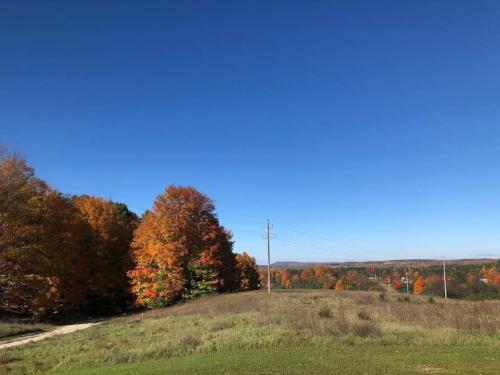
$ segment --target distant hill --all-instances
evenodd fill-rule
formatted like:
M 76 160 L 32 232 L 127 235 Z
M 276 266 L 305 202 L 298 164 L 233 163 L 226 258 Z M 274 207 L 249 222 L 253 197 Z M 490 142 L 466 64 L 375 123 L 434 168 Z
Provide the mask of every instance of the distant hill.
M 389 267 L 425 267 L 438 265 L 442 265 L 442 260 L 430 259 L 404 259 L 400 260 L 367 261 L 359 262 L 289 262 L 285 261 L 272 263 L 271 266 L 274 268 L 309 268 L 324 265 L 335 268 L 342 267 L 372 267 L 376 268 Z M 488 264 L 497 262 L 500 259 L 488 258 L 476 258 L 474 259 L 447 259 L 446 263 L 450 265 L 467 265 Z M 265 265 L 260 266 L 264 267 Z

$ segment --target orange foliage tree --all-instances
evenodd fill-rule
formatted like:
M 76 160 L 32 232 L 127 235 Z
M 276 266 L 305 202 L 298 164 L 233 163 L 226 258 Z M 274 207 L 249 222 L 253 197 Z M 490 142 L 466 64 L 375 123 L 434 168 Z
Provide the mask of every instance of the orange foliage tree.
M 259 288 L 259 274 L 256 263 L 255 258 L 251 257 L 245 251 L 241 254 L 237 254 L 236 257 L 237 268 L 239 283 L 239 288 L 242 290 L 251 290 Z
M 345 280 L 342 276 L 342 278 L 338 279 L 335 285 L 335 290 L 340 290 L 340 291 L 345 289 L 345 285 L 344 284 Z
M 321 285 L 322 290 L 323 289 L 333 289 L 335 288 L 336 280 L 334 276 L 334 271 L 331 267 L 325 266 L 319 266 L 314 268 L 315 277 Z
M 486 274 L 485 279 L 487 284 L 494 285 L 500 285 L 500 277 L 497 277 L 500 275 L 497 270 L 496 267 L 491 267 Z
M 83 195 L 73 198 L 73 202 L 90 228 L 89 245 L 91 250 L 90 275 L 87 284 L 89 288 L 88 299 L 88 306 L 91 311 L 103 312 L 118 308 L 123 308 L 130 299 L 129 282 L 126 273 L 132 266 L 130 247 L 134 230 L 138 224 L 138 217 L 129 211 L 125 205 L 100 198 Z
M 424 279 L 420 277 L 415 281 L 414 286 L 414 294 L 422 294 L 425 289 L 426 285 Z
M 203 293 L 233 290 L 237 288 L 236 258 L 232 250 L 233 244 L 230 233 L 219 224 L 212 201 L 192 187 L 181 187 L 172 185 L 168 187 L 164 193 L 156 198 L 152 210 L 146 212 L 135 233 L 132 246 L 135 266 L 128 274 L 132 283 L 132 289 L 140 303 L 150 307 L 165 306 L 181 298 L 191 298 Z
M 22 158 L 14 155 L 4 155 L 0 162 L 0 309 L 13 313 L 41 316 L 51 313 L 78 309 L 85 304 L 87 290 L 86 283 L 88 276 L 88 249 L 86 239 L 88 228 L 85 222 L 79 217 L 75 208 L 69 200 L 35 176 L 34 171 Z

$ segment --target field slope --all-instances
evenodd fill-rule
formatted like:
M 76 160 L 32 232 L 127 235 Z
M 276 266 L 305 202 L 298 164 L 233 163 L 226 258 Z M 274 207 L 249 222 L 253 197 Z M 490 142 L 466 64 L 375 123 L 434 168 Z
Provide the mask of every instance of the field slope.
M 0 350 L 0 373 L 16 374 L 39 373 L 64 374 L 265 374 L 333 374 L 421 373 L 458 374 L 464 373 L 493 374 L 500 373 L 500 301 L 470 302 L 417 299 L 407 302 L 400 302 L 395 295 L 381 299 L 378 294 L 366 292 L 337 292 L 328 290 L 306 291 L 295 290 L 272 293 L 271 297 L 261 291 L 227 295 L 206 297 L 196 301 L 165 309 L 132 316 L 117 318 L 87 330 L 12 349 Z

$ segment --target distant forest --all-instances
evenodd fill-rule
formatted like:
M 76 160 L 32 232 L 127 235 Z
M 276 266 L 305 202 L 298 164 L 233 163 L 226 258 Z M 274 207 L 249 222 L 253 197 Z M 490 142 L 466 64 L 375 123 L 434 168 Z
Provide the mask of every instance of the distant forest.
M 374 291 L 397 291 L 402 293 L 423 294 L 434 296 L 444 296 L 444 286 L 443 267 L 437 265 L 417 267 L 336 267 L 325 265 L 319 265 L 312 267 L 292 267 L 273 267 L 271 271 L 271 284 L 273 288 L 286 289 L 304 288 L 311 289 L 357 290 Z M 479 261 L 474 261 L 473 264 L 456 264 L 448 265 L 446 270 L 447 292 L 449 298 L 466 299 L 474 300 L 479 299 L 500 299 L 500 261 L 489 262 L 481 265 Z M 267 285 L 267 267 L 259 267 L 261 285 Z

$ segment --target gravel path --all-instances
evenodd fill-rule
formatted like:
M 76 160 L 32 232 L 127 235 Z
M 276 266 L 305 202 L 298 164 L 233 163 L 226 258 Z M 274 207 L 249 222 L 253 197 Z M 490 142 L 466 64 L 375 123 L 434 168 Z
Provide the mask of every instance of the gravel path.
M 6 342 L 0 343 L 0 349 L 4 349 L 17 346 L 23 345 L 32 342 L 40 341 L 55 336 L 62 335 L 74 332 L 85 329 L 100 323 L 101 322 L 91 322 L 87 323 L 82 323 L 62 326 L 53 330 L 49 332 L 38 334 L 26 337 L 17 338 Z

